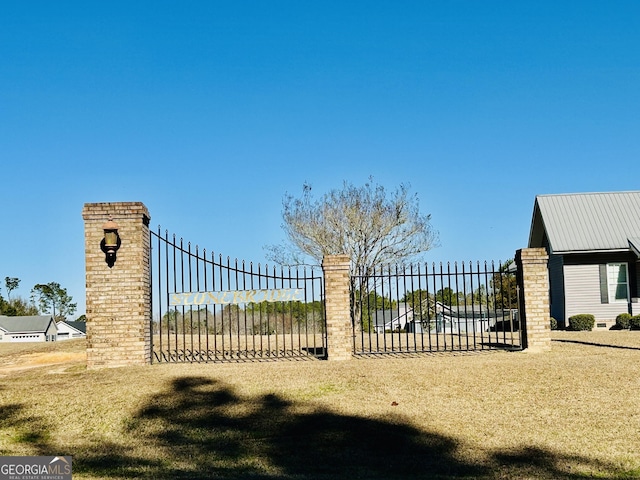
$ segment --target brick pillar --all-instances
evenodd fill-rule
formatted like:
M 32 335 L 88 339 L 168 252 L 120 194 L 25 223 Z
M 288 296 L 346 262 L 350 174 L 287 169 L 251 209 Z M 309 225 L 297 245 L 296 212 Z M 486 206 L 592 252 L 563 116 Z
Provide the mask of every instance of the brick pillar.
M 524 333 L 523 342 L 523 347 L 531 351 L 545 351 L 551 349 L 549 293 L 548 258 L 545 248 L 528 248 L 517 251 L 515 259 L 517 267 L 517 280 L 520 291 L 520 299 L 519 312 L 521 327 Z
M 141 202 L 122 202 L 118 203 L 85 203 L 82 214 L 85 227 L 87 345 L 87 368 L 98 368 L 149 364 L 151 355 L 150 318 L 151 318 L 149 212 Z M 121 241 L 114 264 L 111 268 L 105 261 L 105 253 L 100 249 L 104 233 L 103 226 L 110 217 L 118 224 L 118 231 Z
M 327 348 L 328 360 L 347 360 L 351 358 L 353 349 L 353 331 L 351 318 L 349 285 L 350 275 L 350 258 L 346 255 L 332 255 L 324 257 L 322 265 L 324 273 L 325 289 L 325 302 L 327 333 Z

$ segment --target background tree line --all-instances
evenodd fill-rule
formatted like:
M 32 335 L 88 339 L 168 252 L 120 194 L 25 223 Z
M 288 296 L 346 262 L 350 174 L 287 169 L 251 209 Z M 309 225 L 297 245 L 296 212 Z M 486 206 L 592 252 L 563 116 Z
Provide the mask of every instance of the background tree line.
M 268 302 L 250 303 L 243 306 L 237 305 L 228 305 L 213 308 L 201 307 L 197 308 L 178 307 L 168 310 L 162 317 L 162 330 L 174 333 L 188 333 L 195 332 L 220 335 L 232 333 L 246 335 L 264 335 L 312 332 L 319 333 L 324 332 L 324 307 L 322 302 L 318 301 L 309 302 L 291 301 L 293 302 Z M 159 324 L 155 323 L 154 328 L 154 333 L 158 333 Z
M 8 298 L 5 299 L 2 294 L 2 290 L 0 287 L 0 315 L 9 316 L 28 316 L 44 314 L 51 314 L 56 322 L 65 320 L 70 316 L 74 314 L 77 308 L 77 303 L 73 303 L 73 298 L 68 293 L 66 289 L 56 282 L 51 282 L 44 284 L 36 284 L 31 290 L 29 300 L 11 294 L 19 287 L 21 281 L 19 278 L 6 276 L 4 280 L 4 289 Z M 84 315 L 77 320 L 84 320 Z

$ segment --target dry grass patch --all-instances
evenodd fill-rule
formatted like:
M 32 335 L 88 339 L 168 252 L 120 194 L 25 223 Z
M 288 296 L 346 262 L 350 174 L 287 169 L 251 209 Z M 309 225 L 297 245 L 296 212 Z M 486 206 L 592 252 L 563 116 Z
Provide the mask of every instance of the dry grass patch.
M 79 368 L 86 365 L 86 345 L 84 340 L 68 340 L 70 341 L 32 343 L 28 342 L 0 343 L 0 377 L 32 368 L 43 367 L 62 366 L 66 369 L 75 366 Z
M 640 332 L 555 332 L 552 352 L 538 354 L 502 352 L 478 355 L 364 359 L 342 362 L 319 361 L 189 365 L 168 365 L 88 371 L 71 362 L 61 375 L 58 365 L 13 372 L 0 379 L 0 455 L 39 454 L 66 454 L 74 456 L 74 478 L 244 478 L 277 479 L 356 478 L 379 479 L 406 478 L 640 478 L 640 412 Z M 39 352 L 29 350 L 9 355 L 13 360 Z M 0 368 L 9 361 L 0 349 Z M 82 350 L 69 342 L 71 353 Z

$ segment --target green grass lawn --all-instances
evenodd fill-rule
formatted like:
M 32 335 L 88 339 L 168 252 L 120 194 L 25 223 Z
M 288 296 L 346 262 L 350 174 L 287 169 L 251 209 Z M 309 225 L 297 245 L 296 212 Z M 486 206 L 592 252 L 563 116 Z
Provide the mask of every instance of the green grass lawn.
M 82 340 L 48 344 L 0 344 L 0 455 L 73 455 L 74 479 L 120 478 L 353 479 L 454 478 L 502 479 L 551 478 L 640 478 L 640 332 L 608 331 L 604 332 L 554 332 L 551 353 L 503 352 L 462 355 L 445 354 L 410 358 L 355 359 L 347 362 L 304 361 L 222 364 L 159 365 L 87 371 L 84 365 Z

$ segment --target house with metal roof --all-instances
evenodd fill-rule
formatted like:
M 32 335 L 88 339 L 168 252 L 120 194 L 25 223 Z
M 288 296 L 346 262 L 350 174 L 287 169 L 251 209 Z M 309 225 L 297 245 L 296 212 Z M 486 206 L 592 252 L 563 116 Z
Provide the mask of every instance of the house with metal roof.
M 383 309 L 375 311 L 372 318 L 373 328 L 376 333 L 381 333 L 406 329 L 408 323 L 412 322 L 413 318 L 413 309 L 406 304 L 401 304 L 396 307 L 388 309 Z
M 86 338 L 86 323 L 77 321 L 61 321 L 57 323 L 57 340 L 67 340 L 81 338 Z
M 0 316 L 0 342 L 33 342 L 56 341 L 57 337 L 57 326 L 52 316 Z
M 513 315 L 512 310 L 504 310 L 490 309 L 484 304 L 448 306 L 436 300 L 431 306 L 425 305 L 420 319 L 420 312 L 416 311 L 407 304 L 401 304 L 389 309 L 383 309 L 375 311 L 372 320 L 373 328 L 376 333 L 403 331 L 414 333 L 423 333 L 431 326 L 438 333 L 453 333 L 486 332 L 495 327 L 497 321 L 508 323 Z
M 594 314 L 597 328 L 608 328 L 615 324 L 615 317 L 621 313 L 640 314 L 640 284 L 640 191 L 614 192 L 544 195 L 537 196 L 535 200 L 528 246 L 532 248 L 546 247 L 549 256 L 550 306 L 551 314 L 558 322 L 559 326 L 567 326 L 569 317 L 580 313 Z

